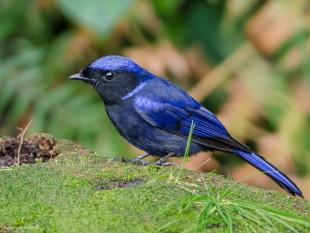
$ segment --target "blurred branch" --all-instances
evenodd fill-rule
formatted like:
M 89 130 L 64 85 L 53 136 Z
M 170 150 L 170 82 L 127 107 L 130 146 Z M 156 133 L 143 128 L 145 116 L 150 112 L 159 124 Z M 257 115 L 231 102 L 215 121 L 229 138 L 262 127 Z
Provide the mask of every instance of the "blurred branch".
M 205 75 L 189 92 L 191 96 L 199 101 L 201 101 L 220 85 L 222 83 L 233 73 L 239 69 L 241 65 L 242 65 L 252 57 L 254 56 L 256 52 L 252 45 L 248 41 L 241 46 L 232 54 L 220 64 Z

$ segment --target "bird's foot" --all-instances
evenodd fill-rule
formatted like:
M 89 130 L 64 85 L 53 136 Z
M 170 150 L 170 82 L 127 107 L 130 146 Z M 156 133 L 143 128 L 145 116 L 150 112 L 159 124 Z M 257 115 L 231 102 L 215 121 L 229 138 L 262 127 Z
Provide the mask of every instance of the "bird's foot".
M 175 167 L 180 168 L 180 165 L 178 163 L 174 162 L 166 162 L 160 165 L 163 166 L 177 166 Z
M 112 160 L 115 161 L 128 162 L 135 163 L 140 163 L 142 165 L 148 165 L 152 163 L 144 160 L 142 160 L 150 155 L 148 154 L 144 154 L 142 155 L 141 155 L 137 157 L 132 159 L 127 159 L 122 157 L 120 158 L 116 158 Z
M 127 159 L 122 157 L 118 158 L 113 158 L 112 161 L 130 162 L 133 163 L 138 164 L 138 163 L 144 166 L 145 165 L 151 165 L 168 166 L 175 166 L 179 167 L 179 164 L 178 164 L 174 162 L 165 162 L 168 158 L 172 157 L 176 154 L 172 153 L 169 153 L 169 154 L 161 158 L 154 162 L 151 162 L 143 160 L 145 158 L 151 155 L 149 154 L 144 154 L 132 159 Z
M 179 167 L 179 164 L 178 164 L 174 162 L 165 162 L 168 158 L 172 157 L 176 154 L 172 153 L 169 153 L 169 154 L 163 157 L 152 163 L 151 164 L 163 166 L 174 166 L 172 165 Z

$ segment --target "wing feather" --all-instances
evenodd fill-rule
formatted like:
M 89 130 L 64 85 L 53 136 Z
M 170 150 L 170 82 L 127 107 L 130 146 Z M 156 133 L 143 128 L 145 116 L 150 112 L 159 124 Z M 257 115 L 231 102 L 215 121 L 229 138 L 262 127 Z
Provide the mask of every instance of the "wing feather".
M 196 101 L 192 102 L 172 102 L 172 100 L 166 102 L 160 101 L 147 97 L 138 96 L 134 101 L 134 107 L 137 113 L 147 122 L 153 126 L 173 133 L 183 137 L 187 138 L 193 121 L 195 124 L 192 140 L 211 149 L 219 150 L 231 152 L 233 148 L 240 149 L 244 151 L 249 151 L 249 148 L 231 137 L 225 128 L 215 116 Z

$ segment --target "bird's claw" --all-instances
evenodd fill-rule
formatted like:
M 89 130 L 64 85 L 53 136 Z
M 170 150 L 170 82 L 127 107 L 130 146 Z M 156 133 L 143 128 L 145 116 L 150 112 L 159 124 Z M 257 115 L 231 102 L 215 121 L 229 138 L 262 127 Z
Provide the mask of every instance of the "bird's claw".
M 137 157 L 132 159 L 128 159 L 121 157 L 117 158 L 113 158 L 112 161 L 128 162 L 134 163 L 135 164 L 139 163 L 144 166 L 144 165 L 148 165 L 152 163 L 144 160 L 142 160 L 150 155 L 148 154 L 144 154 L 142 155 L 141 155 Z
M 180 167 L 177 163 L 173 162 L 165 162 L 168 158 L 174 156 L 174 153 L 171 153 L 161 158 L 154 162 L 151 162 L 143 160 L 145 158 L 149 156 L 149 154 L 144 154 L 132 159 L 127 159 L 122 157 L 118 158 L 113 158 L 112 161 L 130 162 L 135 164 L 139 164 L 138 163 L 144 166 L 146 165 L 150 165 L 167 166 L 173 166 Z
M 144 166 L 144 165 L 148 165 L 152 163 L 138 158 L 133 158 L 135 159 L 132 159 L 126 162 L 131 162 L 135 164 L 139 163 Z
M 126 159 L 122 157 L 118 157 L 116 158 L 110 158 L 110 161 L 114 161 L 113 162 L 115 161 L 124 162 L 129 162 L 129 159 Z
M 167 159 L 175 155 L 174 153 L 169 153 L 169 154 L 161 158 L 154 162 L 152 163 L 155 165 L 159 165 L 168 166 L 163 164 L 168 164 L 171 162 L 165 162 Z
M 164 162 L 166 163 L 162 163 L 161 166 L 177 166 L 175 167 L 180 168 L 180 165 L 178 163 L 172 162 Z

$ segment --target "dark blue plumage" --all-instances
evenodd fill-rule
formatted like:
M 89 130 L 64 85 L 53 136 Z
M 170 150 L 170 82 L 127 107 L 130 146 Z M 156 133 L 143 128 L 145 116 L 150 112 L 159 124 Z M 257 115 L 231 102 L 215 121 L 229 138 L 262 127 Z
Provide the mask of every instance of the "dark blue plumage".
M 184 91 L 170 82 L 159 77 L 147 71 L 128 58 L 117 56 L 108 56 L 99 59 L 85 67 L 80 73 L 72 76 L 69 78 L 81 80 L 93 86 L 104 101 L 106 110 L 108 115 L 118 132 L 132 144 L 152 155 L 163 157 L 172 153 L 176 156 L 183 156 L 186 146 L 187 138 L 191 127 L 192 121 L 195 123 L 190 150 L 190 154 L 195 154 L 201 151 L 223 151 L 235 154 L 243 159 L 255 167 L 264 172 L 288 192 L 294 195 L 298 195 L 302 197 L 302 193 L 294 183 L 286 176 L 269 163 L 261 156 L 253 152 L 246 146 L 231 137 L 225 128 L 220 122 L 212 113 L 191 97 Z

